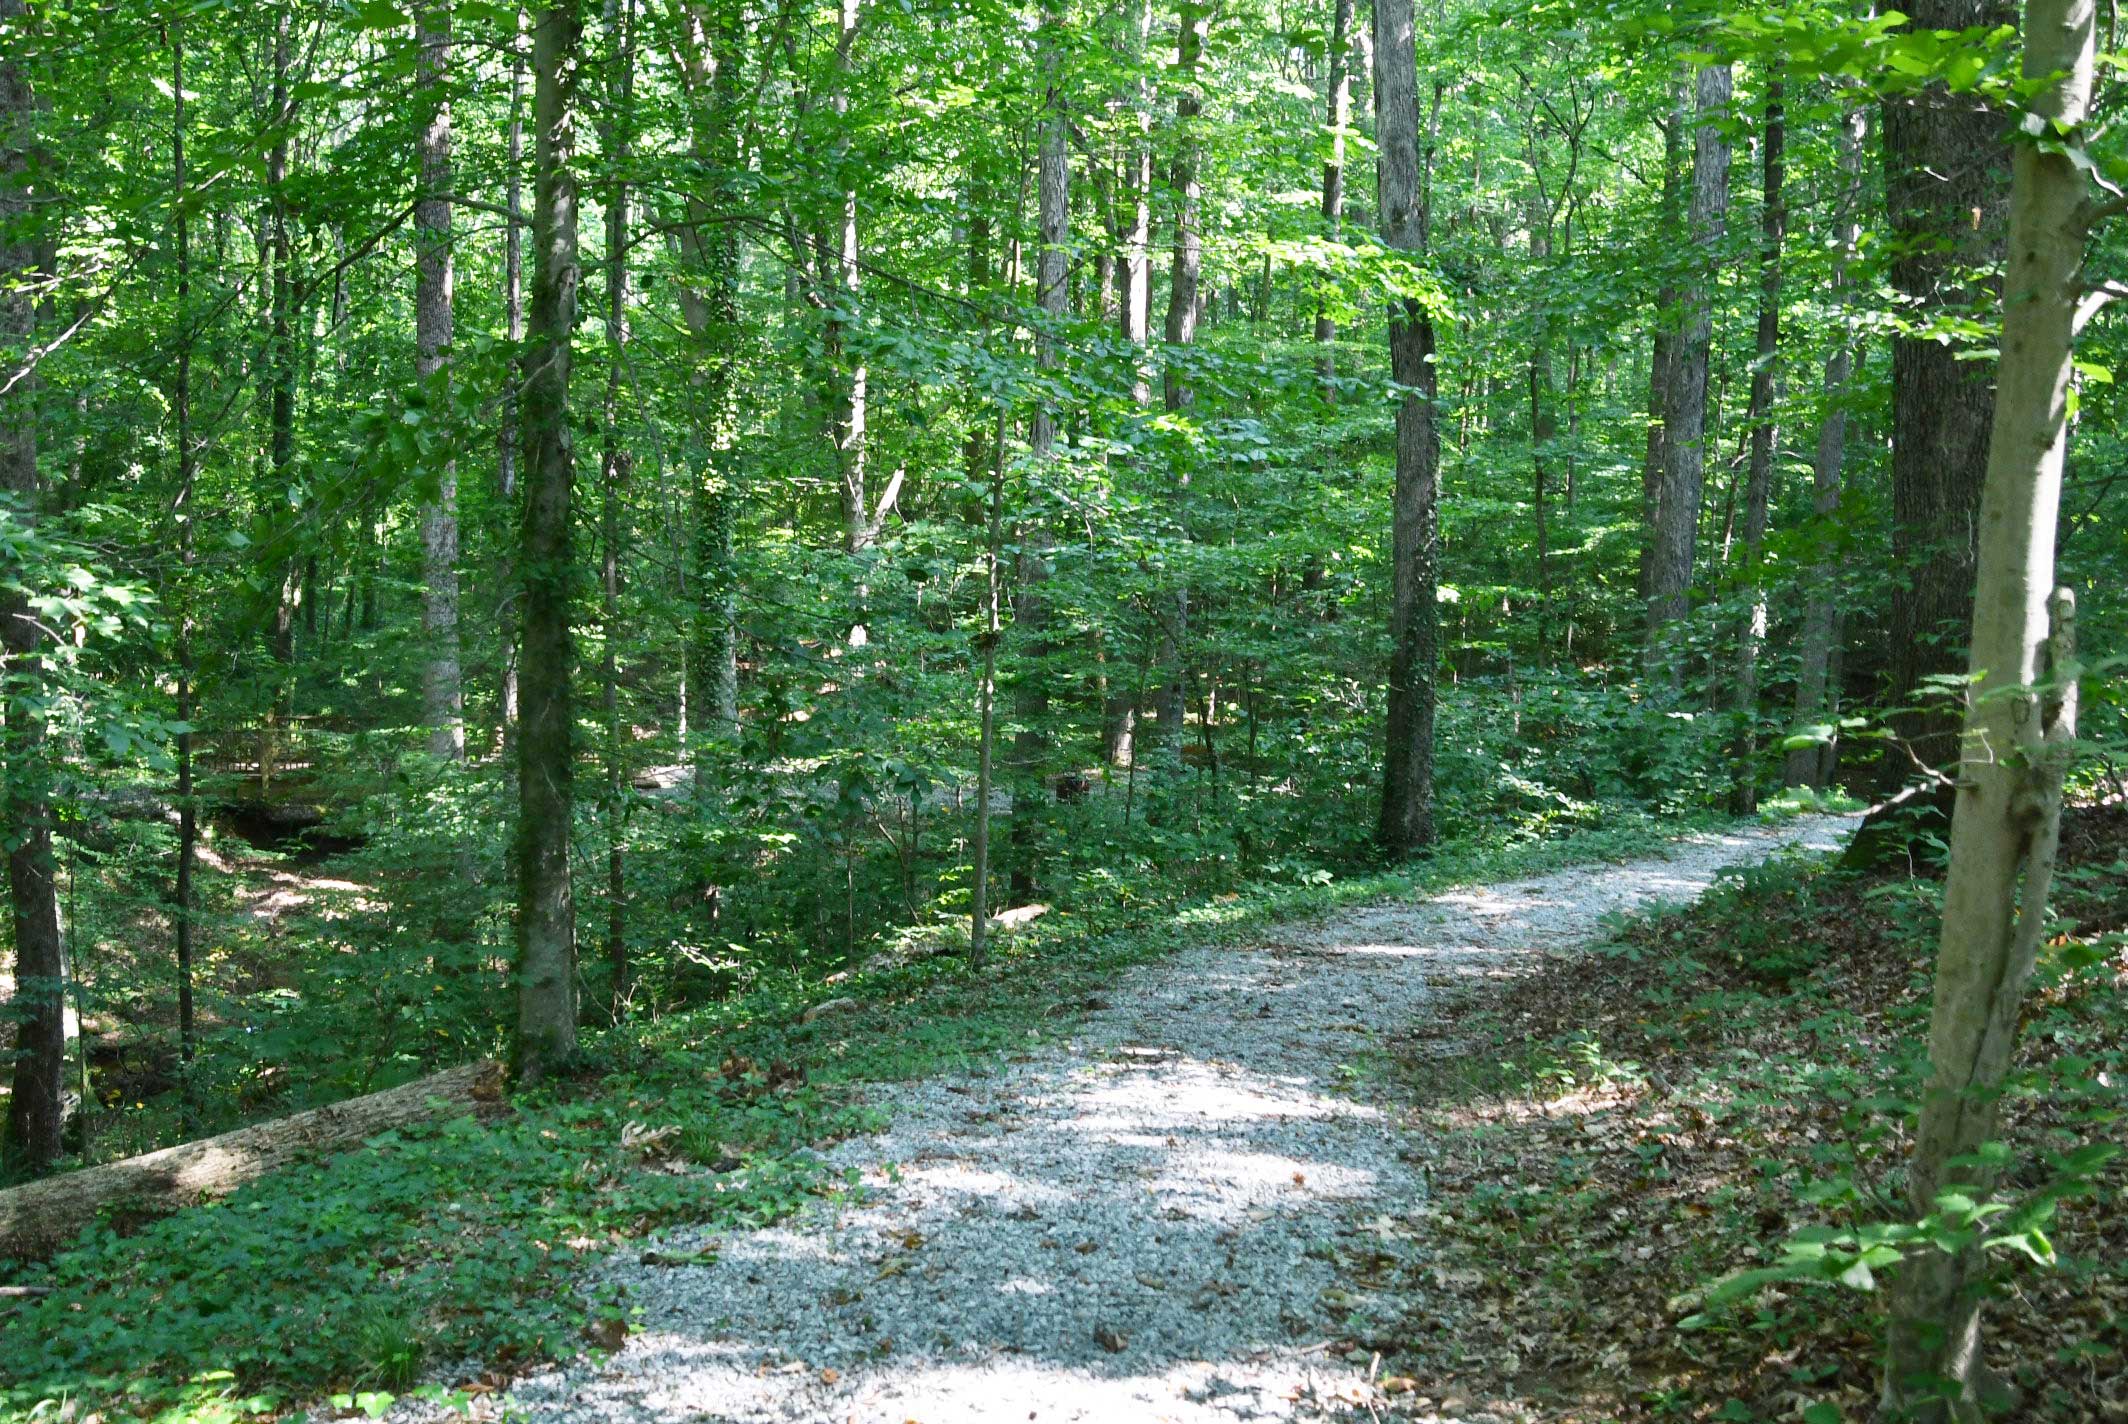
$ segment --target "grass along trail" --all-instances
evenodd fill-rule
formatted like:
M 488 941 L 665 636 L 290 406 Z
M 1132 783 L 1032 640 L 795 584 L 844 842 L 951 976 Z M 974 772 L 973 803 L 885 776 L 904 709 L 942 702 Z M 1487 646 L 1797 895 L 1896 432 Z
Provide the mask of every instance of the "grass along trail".
M 1374 1358 L 1416 1301 L 1367 1289 L 1411 1243 L 1394 1225 L 1427 1197 L 1426 1146 L 1370 1098 L 1368 1064 L 1388 1038 L 1440 1007 L 1448 988 L 1470 978 L 1513 974 L 1523 955 L 1587 942 L 1612 912 L 1697 896 L 1721 870 L 1795 842 L 1832 848 L 1848 821 L 1820 817 L 1688 839 L 1665 855 L 1367 907 L 1235 945 L 1190 949 L 1134 970 L 1083 1007 L 1088 1015 L 1070 1042 L 994 1070 L 873 1089 L 893 1127 L 834 1148 L 831 1160 L 863 1175 L 863 1198 L 743 1235 L 676 1231 L 609 1261 L 590 1288 L 624 1294 L 635 1328 L 617 1352 L 524 1377 L 512 1391 L 510 1417 L 546 1422 L 838 1420 L 973 1424 L 1001 1421 L 1217 1421 L 1391 1411 L 1452 1415 L 1465 1408 L 1451 1385 L 1389 1377 Z

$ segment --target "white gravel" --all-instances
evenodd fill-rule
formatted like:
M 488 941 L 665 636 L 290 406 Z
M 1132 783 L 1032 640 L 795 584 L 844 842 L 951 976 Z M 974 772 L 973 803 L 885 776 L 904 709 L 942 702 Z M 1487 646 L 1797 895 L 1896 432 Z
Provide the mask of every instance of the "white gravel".
M 666 1249 L 714 1246 L 713 1265 L 652 1266 L 627 1253 L 604 1268 L 600 1282 L 624 1286 L 643 1327 L 614 1357 L 535 1374 L 517 1383 L 506 1417 L 559 1424 L 802 1421 L 961 1423 L 1287 1420 L 1408 1407 L 1423 1395 L 1440 1417 L 1468 1412 L 1450 1385 L 1420 1380 L 1412 1396 L 1381 1395 L 1366 1348 L 1399 1314 L 1399 1302 L 1369 1297 L 1338 1253 L 1416 1250 L 1399 1224 L 1426 1196 L 1423 1146 L 1368 1099 L 1364 1064 L 1386 1037 L 1428 1013 L 1445 983 L 1512 972 L 1521 954 L 1585 943 L 1614 911 L 1697 896 L 1720 869 L 1797 841 L 1831 849 L 1849 821 L 1820 817 L 1682 842 L 1667 856 L 1365 908 L 1257 941 L 1177 952 L 1120 979 L 1070 1042 L 998 1071 L 880 1088 L 891 1130 L 837 1146 L 830 1158 L 864 1172 L 866 1199 L 744 1235 L 673 1234 Z

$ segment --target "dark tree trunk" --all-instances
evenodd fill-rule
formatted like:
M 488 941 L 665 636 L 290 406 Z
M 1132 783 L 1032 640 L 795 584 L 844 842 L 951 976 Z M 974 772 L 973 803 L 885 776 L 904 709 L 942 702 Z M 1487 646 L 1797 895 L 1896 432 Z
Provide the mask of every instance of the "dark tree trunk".
M 1385 854 L 1404 858 L 1430 844 L 1435 836 L 1432 787 L 1437 639 L 1439 444 L 1435 420 L 1436 371 L 1432 319 L 1421 303 L 1408 300 L 1391 313 L 1389 335 L 1392 378 L 1406 391 L 1397 405 L 1392 533 L 1391 647 L 1387 699 L 1387 734 L 1378 840 Z M 1426 249 L 1427 219 L 1419 132 L 1413 0 L 1376 0 L 1374 40 L 1378 142 L 1377 216 L 1384 243 L 1415 258 Z
M 1892 538 L 1897 577 L 1892 581 L 1889 703 L 1911 704 L 1931 674 L 1963 675 L 1974 585 L 1978 511 L 1993 411 L 1993 361 L 1974 359 L 1960 345 L 1913 334 L 1892 339 Z M 1921 323 L 1938 314 L 1974 316 L 1987 323 L 1996 279 L 1973 280 L 1972 273 L 1994 273 L 2002 261 L 2011 162 L 2002 117 L 1977 93 L 1952 94 L 1938 84 L 1887 101 L 1883 114 L 1887 209 L 1893 240 L 1892 283 Z M 1961 711 L 1953 699 L 1895 718 L 1894 727 L 1922 760 L 1938 765 L 1956 758 Z M 1923 0 L 1905 8 L 1916 30 L 1952 30 L 2013 24 L 2014 8 L 2003 0 Z M 1894 786 L 1912 767 L 1905 755 L 1893 753 L 1881 763 L 1881 781 Z
M 1784 88 L 1777 77 L 1769 85 L 1764 109 L 1763 174 L 1759 304 L 1748 422 L 1751 442 L 1745 499 L 1743 579 L 1751 594 L 1737 649 L 1733 693 L 1738 726 L 1734 747 L 1733 808 L 1741 815 L 1757 811 L 1756 730 L 1759 655 L 1768 626 L 1768 611 L 1760 561 L 1768 525 L 1777 434 L 1773 409 L 1779 392 L 1778 368 L 1779 316 L 1786 217 L 1783 192 L 1785 135 Z
M 575 917 L 569 861 L 574 812 L 570 605 L 574 571 L 571 533 L 574 461 L 569 422 L 569 379 L 581 273 L 578 250 L 578 198 L 572 126 L 581 28 L 578 0 L 550 0 L 539 9 L 534 38 L 535 211 L 533 225 L 533 283 L 521 411 L 525 489 L 520 565 L 523 593 L 518 852 L 518 1026 L 515 1066 L 522 1081 L 536 1082 L 558 1068 L 574 1051 L 577 1015 Z
M 417 376 L 432 396 L 445 398 L 431 416 L 448 411 L 446 368 L 453 339 L 452 171 L 451 109 L 445 89 L 450 74 L 451 16 L 448 0 L 438 0 L 418 11 L 416 24 L 423 123 L 418 139 L 420 193 L 415 209 Z M 456 762 L 464 758 L 464 721 L 459 646 L 458 529 L 455 462 L 447 461 L 439 473 L 435 498 L 422 507 L 424 680 L 423 701 L 431 754 Z M 315 593 L 306 599 L 306 617 L 315 609 Z
M 4 743 L 6 850 L 14 947 L 17 1036 L 6 1145 L 13 1162 L 33 1174 L 48 1171 L 61 1154 L 65 1052 L 65 961 L 52 858 L 46 728 L 34 710 L 43 676 L 40 628 L 24 594 L 9 594 L 0 606 L 0 642 L 9 694 Z M 36 103 L 26 65 L 19 57 L 0 55 L 0 253 L 0 349 L 10 375 L 16 359 L 29 360 L 37 330 L 33 291 L 41 266 L 29 228 L 39 207 Z M 37 465 L 36 377 L 29 374 L 0 399 L 0 487 L 25 521 L 35 521 L 40 493 Z M 0 26 L 21 35 L 28 19 L 22 0 L 0 0 Z

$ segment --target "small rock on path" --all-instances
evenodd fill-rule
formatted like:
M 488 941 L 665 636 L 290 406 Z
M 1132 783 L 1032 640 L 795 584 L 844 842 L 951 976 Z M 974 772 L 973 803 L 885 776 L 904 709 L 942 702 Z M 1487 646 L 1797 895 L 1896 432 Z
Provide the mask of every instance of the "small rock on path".
M 644 1326 L 612 1358 L 545 1371 L 518 1382 L 507 1417 L 549 1424 L 848 1422 L 855 1424 L 1118 1424 L 1324 1418 L 1415 1402 L 1381 1395 L 1364 1341 L 1398 1316 L 1398 1301 L 1373 1297 L 1337 1255 L 1413 1248 L 1391 1228 L 1426 1198 L 1421 1147 L 1371 1102 L 1358 1065 L 1384 1040 L 1435 1008 L 1444 983 L 1513 971 L 1518 957 L 1588 942 L 1610 913 L 1698 896 L 1721 869 L 1795 842 L 1832 849 L 1849 820 L 1816 817 L 1681 841 L 1667 855 L 1372 906 L 1248 942 L 1182 951 L 1129 972 L 1069 1042 L 987 1075 L 939 1078 L 872 1089 L 892 1128 L 836 1147 L 830 1160 L 864 1173 L 866 1199 L 743 1235 L 673 1232 L 657 1244 L 668 1260 L 714 1244 L 706 1265 L 653 1266 L 633 1252 L 606 1265 L 599 1283 L 624 1287 Z

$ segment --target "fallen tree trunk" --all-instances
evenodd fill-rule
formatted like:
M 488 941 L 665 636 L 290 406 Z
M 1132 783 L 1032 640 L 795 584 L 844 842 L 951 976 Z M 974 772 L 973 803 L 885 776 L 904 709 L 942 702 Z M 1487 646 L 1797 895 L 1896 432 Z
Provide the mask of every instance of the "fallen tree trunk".
M 111 1163 L 64 1174 L 0 1192 L 0 1258 L 32 1259 L 48 1255 L 112 1206 L 158 1215 L 222 1195 L 274 1170 L 356 1145 L 385 1131 L 436 1118 L 483 1111 L 501 1102 L 506 1078 L 500 1064 L 481 1062 L 458 1067 L 388 1090 Z

